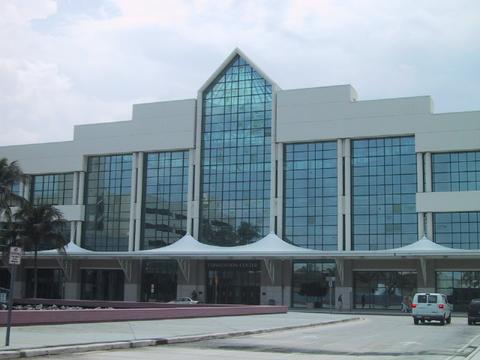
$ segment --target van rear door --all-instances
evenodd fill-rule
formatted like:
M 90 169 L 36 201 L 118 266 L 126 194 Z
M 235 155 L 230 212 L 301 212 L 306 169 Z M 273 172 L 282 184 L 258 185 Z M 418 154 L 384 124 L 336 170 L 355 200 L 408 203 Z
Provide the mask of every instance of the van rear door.
M 417 308 L 418 313 L 423 314 L 437 314 L 439 311 L 437 304 L 438 300 L 438 295 L 424 294 L 420 294 L 422 295 L 418 295 L 417 302 Z

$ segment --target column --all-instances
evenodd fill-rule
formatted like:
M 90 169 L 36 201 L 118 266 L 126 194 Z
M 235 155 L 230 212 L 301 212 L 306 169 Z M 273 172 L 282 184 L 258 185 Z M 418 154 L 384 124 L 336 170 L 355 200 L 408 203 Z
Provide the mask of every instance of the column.
M 81 295 L 81 271 L 78 265 L 78 261 L 69 260 L 72 261 L 72 267 L 71 276 L 69 279 L 65 279 L 64 288 L 64 299 L 70 299 L 74 300 L 76 299 L 80 299 Z
M 73 186 L 72 203 L 73 205 L 77 205 L 78 204 L 79 186 L 79 171 L 75 171 L 73 174 Z
M 135 224 L 136 196 L 137 180 L 137 176 L 138 168 L 137 170 L 138 153 L 134 152 L 132 155 L 131 186 L 130 207 L 129 228 L 128 247 L 128 251 L 133 251 L 134 247 L 135 239 Z
M 135 242 L 134 250 L 136 251 L 140 250 L 141 244 L 140 245 L 141 239 L 141 218 L 142 214 L 143 194 L 143 181 L 144 159 L 144 152 L 138 152 L 137 166 L 136 189 L 136 195 L 135 226 L 135 237 L 134 244 Z
M 271 176 L 270 183 L 271 181 L 270 192 L 270 232 L 275 232 L 275 218 L 278 213 L 278 209 L 279 205 L 277 201 L 276 196 L 278 192 L 277 185 L 277 157 L 276 134 L 276 96 L 275 91 L 272 95 L 272 109 L 271 132 L 271 142 L 272 140 L 271 149 Z
M 426 152 L 424 158 L 425 162 L 424 164 L 425 186 L 425 192 L 432 192 L 432 171 L 431 152 Z M 426 234 L 429 239 L 433 240 L 433 218 L 431 212 L 426 212 Z
M 85 178 L 85 173 L 86 172 L 82 171 L 78 173 L 78 190 L 77 205 L 82 205 L 84 204 L 84 200 Z M 77 245 L 81 245 L 82 231 L 82 221 L 77 221 L 76 224 L 76 229 L 75 233 L 76 237 L 75 241 Z M 85 211 L 84 214 L 85 216 Z
M 201 92 L 199 91 L 197 96 L 196 117 L 196 125 L 195 148 L 195 154 L 194 163 L 195 167 L 194 182 L 194 195 L 192 207 L 193 209 L 192 213 L 193 217 L 193 227 L 191 235 L 197 239 L 199 239 L 199 232 L 200 212 L 201 200 L 200 196 L 201 190 L 200 186 L 201 182 L 201 153 L 202 131 L 201 133 L 202 125 L 202 107 L 203 97 Z
M 352 250 L 352 243 L 351 220 L 351 143 L 350 139 L 345 139 L 344 142 L 344 194 L 344 205 L 345 227 L 345 250 L 348 251 Z
M 25 193 L 25 185 L 24 181 L 20 181 L 19 186 L 19 195 L 23 197 L 26 195 L 24 195 Z
M 141 265 L 141 261 L 129 260 L 133 263 L 131 263 L 131 267 L 130 280 L 125 274 L 124 287 L 124 301 L 130 301 L 135 302 L 140 300 L 141 294 L 141 275 L 142 270 Z
M 281 239 L 283 236 L 283 232 L 284 214 L 283 209 L 284 199 L 284 195 L 283 191 L 284 187 L 284 143 L 278 143 L 276 148 L 277 152 L 277 185 L 276 200 L 277 230 L 277 234 Z
M 337 139 L 337 245 L 337 250 L 341 251 L 345 249 L 343 249 L 343 242 L 344 230 L 343 226 L 344 206 L 344 196 L 343 187 L 344 177 L 343 168 L 344 154 L 343 143 L 342 139 Z
M 422 153 L 418 153 L 416 154 L 417 158 L 417 193 L 421 193 L 424 192 L 424 174 L 423 159 L 423 155 Z M 418 238 L 422 238 L 425 234 L 424 213 L 422 212 L 418 212 L 417 214 L 418 218 L 417 223 L 418 221 Z
M 79 204 L 78 199 L 79 191 L 79 179 L 80 173 L 79 171 L 75 171 L 74 173 L 73 171 L 73 182 L 72 205 L 77 205 Z M 75 243 L 76 239 L 77 221 L 71 221 L 70 224 L 70 237 L 69 242 Z
M 31 176 L 27 176 L 23 185 L 23 189 L 22 196 L 27 200 L 31 200 L 30 197 L 31 187 L 32 181 Z
M 188 155 L 188 183 L 187 206 L 187 233 L 192 234 L 193 232 L 193 219 L 199 217 L 194 215 L 196 210 L 194 206 L 195 202 L 194 203 L 195 192 L 198 192 L 198 190 L 195 186 L 195 169 L 196 171 L 195 162 L 195 150 L 190 148 Z

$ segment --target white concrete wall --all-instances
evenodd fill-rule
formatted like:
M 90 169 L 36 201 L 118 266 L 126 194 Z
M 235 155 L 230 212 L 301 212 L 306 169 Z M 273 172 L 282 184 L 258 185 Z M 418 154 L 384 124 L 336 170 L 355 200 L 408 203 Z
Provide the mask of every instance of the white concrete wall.
M 57 173 L 64 172 L 72 172 L 78 170 L 82 170 L 83 162 L 82 154 L 73 141 L 59 142 L 39 144 L 20 145 L 0 147 L 0 158 L 6 158 L 10 161 L 17 160 L 25 173 L 32 174 Z
M 338 87 L 321 88 L 279 91 L 277 104 L 278 108 L 277 131 L 277 141 L 284 142 L 290 142 L 311 141 L 321 139 L 330 139 L 413 134 L 416 124 L 421 123 L 420 118 L 431 117 L 431 99 L 427 97 L 422 97 L 360 101 L 351 101 L 345 94 L 335 99 L 334 95 L 338 92 Z M 345 92 L 352 87 L 345 85 Z
M 416 152 L 436 152 L 457 151 L 480 150 L 480 111 L 472 111 L 470 112 L 447 113 L 441 114 L 435 114 L 431 116 L 428 122 L 429 127 L 426 130 L 416 129 L 415 133 L 416 139 Z
M 480 211 L 480 191 L 464 191 L 460 192 L 440 192 L 418 193 L 416 195 L 416 206 L 417 212 L 447 212 L 470 211 Z
M 480 149 L 480 111 L 474 112 L 432 114 L 432 102 L 430 97 L 426 96 L 403 98 L 362 101 L 354 101 L 354 91 L 349 85 L 320 88 L 285 90 L 279 91 L 277 97 L 277 142 L 297 142 L 327 140 L 343 138 L 353 138 L 410 135 L 416 135 L 416 152 L 436 152 L 474 150 Z
M 187 149 L 194 148 L 195 113 L 196 99 L 142 104 L 133 105 L 133 116 L 131 121 L 92 124 L 75 126 L 73 141 L 0 147 L 0 157 L 6 157 L 10 161 L 17 160 L 25 173 L 32 174 L 57 173 L 86 170 L 83 156 L 88 155 L 100 154 L 129 153 L 136 151 L 155 151 Z
M 65 220 L 70 221 L 84 221 L 84 214 L 85 214 L 84 210 L 85 206 L 83 205 L 57 205 L 56 208 L 58 208 L 62 213 Z

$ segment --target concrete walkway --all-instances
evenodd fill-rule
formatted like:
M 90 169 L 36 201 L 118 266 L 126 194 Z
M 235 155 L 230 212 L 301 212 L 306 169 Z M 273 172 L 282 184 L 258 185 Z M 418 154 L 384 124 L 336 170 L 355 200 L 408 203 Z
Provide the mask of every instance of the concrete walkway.
M 11 347 L 0 347 L 0 358 L 13 358 L 52 354 L 134 347 L 203 340 L 213 338 L 221 338 L 297 328 L 322 325 L 359 319 L 359 317 L 351 314 L 337 314 L 290 312 L 286 314 L 261 315 L 165 320 L 73 324 L 12 327 L 11 336 Z M 0 340 L 4 345 L 5 333 L 4 326 L 0 331 Z

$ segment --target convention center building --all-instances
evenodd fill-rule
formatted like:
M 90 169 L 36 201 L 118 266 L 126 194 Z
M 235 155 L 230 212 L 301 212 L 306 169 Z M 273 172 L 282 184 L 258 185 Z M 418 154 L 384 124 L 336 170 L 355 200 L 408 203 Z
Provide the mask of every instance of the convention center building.
M 480 112 L 435 113 L 429 96 L 360 101 L 352 85 L 283 90 L 239 50 L 235 49 L 199 90 L 196 99 L 134 104 L 131 120 L 74 126 L 73 141 L 0 147 L 0 158 L 17 161 L 29 178 L 14 189 L 35 204 L 53 204 L 61 210 L 69 225 L 63 231 L 69 242 L 62 252 L 52 249 L 38 252 L 39 282 L 38 297 L 51 298 L 166 302 L 184 296 L 196 296 L 201 302 L 235 304 L 283 304 L 291 307 L 324 308 L 341 305 L 345 309 L 400 309 L 403 301 L 418 291 L 436 291 L 448 294 L 459 310 L 473 297 L 480 297 Z M 32 297 L 33 271 L 32 255 L 26 252 L 15 281 L 18 297 Z M 10 277 L 5 262 L 0 270 L 2 284 Z

